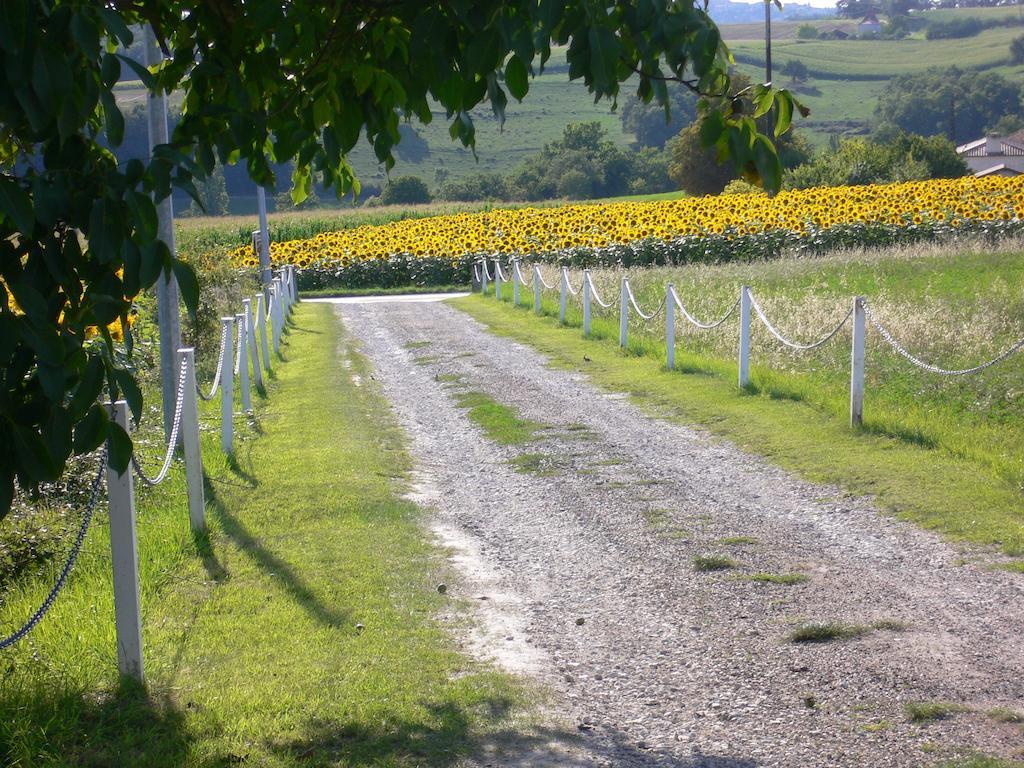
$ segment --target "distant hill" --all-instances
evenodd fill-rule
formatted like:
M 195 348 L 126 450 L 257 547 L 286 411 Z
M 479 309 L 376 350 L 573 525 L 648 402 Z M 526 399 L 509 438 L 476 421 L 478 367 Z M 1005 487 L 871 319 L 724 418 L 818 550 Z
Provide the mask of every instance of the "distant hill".
M 763 21 L 764 17 L 764 7 L 762 2 L 733 2 L 729 0 L 710 0 L 708 7 L 709 13 L 717 24 L 742 24 Z M 825 18 L 835 16 L 835 9 L 819 8 L 807 4 L 795 3 L 784 3 L 782 12 L 773 6 L 772 15 L 773 20 L 777 19 L 790 21 L 808 19 Z

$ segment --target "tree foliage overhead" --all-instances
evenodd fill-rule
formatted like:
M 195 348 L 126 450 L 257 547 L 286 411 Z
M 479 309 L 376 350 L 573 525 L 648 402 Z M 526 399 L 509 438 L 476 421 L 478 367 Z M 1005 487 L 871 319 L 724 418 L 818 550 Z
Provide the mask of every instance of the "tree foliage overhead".
M 131 442 L 96 403 L 102 391 L 126 395 L 138 415 L 142 399 L 130 371 L 119 362 L 107 325 L 127 317 L 134 295 L 173 271 L 188 306 L 195 308 L 196 276 L 158 238 L 155 204 L 177 187 L 198 198 L 194 184 L 220 164 L 242 163 L 256 183 L 273 185 L 273 164 L 294 160 L 293 184 L 297 201 L 311 189 L 314 173 L 339 194 L 359 189 L 346 155 L 362 137 L 389 168 L 403 119 L 429 122 L 438 103 L 450 122 L 450 136 L 472 147 L 475 135 L 471 109 L 486 102 L 500 118 L 510 97 L 521 100 L 529 92 L 530 76 L 548 59 L 552 45 L 566 45 L 569 74 L 598 98 L 617 99 L 622 81 L 635 76 L 641 100 L 666 102 L 669 81 L 711 97 L 728 91 L 729 54 L 704 6 L 672 0 L 448 0 L 442 3 L 419 0 L 250 0 L 242 4 L 216 0 L 5 0 L 0 36 L 0 380 L 0 516 L 9 508 L 16 478 L 24 489 L 58 477 L 69 455 L 90 451 L 110 437 L 115 467 L 127 467 Z M 159 147 L 150 161 L 118 164 L 107 147 L 121 143 L 125 124 L 112 90 L 126 67 L 151 90 L 183 93 L 182 113 L 168 145 Z M 780 183 L 780 164 L 770 141 L 756 132 L 754 116 L 724 104 L 704 117 L 703 141 L 773 188 Z M 151 26 L 166 60 L 148 69 L 116 51 L 136 44 L 133 25 Z M 789 93 L 758 86 L 753 94 L 757 114 L 773 109 L 782 131 L 797 106 Z M 100 343 L 88 344 L 89 327 L 99 329 Z

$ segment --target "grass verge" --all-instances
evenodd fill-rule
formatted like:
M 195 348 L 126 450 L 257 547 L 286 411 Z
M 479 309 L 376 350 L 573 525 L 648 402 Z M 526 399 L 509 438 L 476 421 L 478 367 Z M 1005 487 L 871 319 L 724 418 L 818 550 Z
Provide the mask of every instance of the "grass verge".
M 968 458 L 955 456 L 944 450 L 890 436 L 851 430 L 844 421 L 803 401 L 735 387 L 736 364 L 721 362 L 711 371 L 704 362 L 693 366 L 684 349 L 677 352 L 678 371 L 665 369 L 663 345 L 641 338 L 622 351 L 617 347 L 617 325 L 610 320 L 594 318 L 591 339 L 581 338 L 578 313 L 569 312 L 566 327 L 557 322 L 557 303 L 544 300 L 543 315 L 475 295 L 450 302 L 486 325 L 492 332 L 528 343 L 550 357 L 552 365 L 587 374 L 598 387 L 627 393 L 650 414 L 705 429 L 814 482 L 839 485 L 857 495 L 872 495 L 881 509 L 961 541 L 1000 545 L 1010 555 L 1024 554 L 1024 507 L 1020 490 Z
M 100 524 L 90 534 L 80 567 L 50 615 L 29 638 L 0 658 L 0 762 L 7 766 L 272 766 L 452 766 L 468 753 L 492 748 L 516 721 L 528 694 L 510 678 L 463 657 L 436 617 L 451 599 L 435 590 L 444 579 L 445 561 L 421 532 L 417 508 L 401 498 L 408 459 L 387 404 L 374 388 L 354 385 L 353 374 L 369 380 L 366 360 L 345 346 L 350 369 L 343 368 L 339 346 L 346 340 L 328 305 L 301 305 L 282 350 L 289 363 L 276 365 L 268 399 L 258 404 L 255 417 L 238 428 L 236 461 L 225 461 L 216 450 L 216 432 L 204 435 L 210 521 L 208 536 L 190 536 L 181 469 L 153 492 L 139 492 L 139 532 L 147 687 L 124 684 L 117 677 L 106 530 Z M 22 580 L 0 609 L 0 626 L 10 627 L 36 604 L 51 582 L 52 573 Z
M 958 713 L 967 712 L 968 708 L 963 705 L 949 702 L 909 702 L 903 705 L 909 721 L 916 723 L 924 723 L 944 719 Z
M 848 640 L 862 635 L 870 631 L 869 627 L 832 622 L 815 622 L 806 624 L 792 631 L 787 637 L 788 642 L 800 644 L 817 643 L 823 643 L 841 640 Z

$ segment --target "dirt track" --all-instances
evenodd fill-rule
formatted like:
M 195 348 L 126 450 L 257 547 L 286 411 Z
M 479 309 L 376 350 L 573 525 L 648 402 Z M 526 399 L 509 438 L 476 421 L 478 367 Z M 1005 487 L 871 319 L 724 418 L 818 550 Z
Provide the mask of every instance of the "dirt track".
M 418 468 L 417 499 L 434 510 L 435 531 L 452 549 L 465 581 L 451 592 L 480 606 L 480 631 L 466 641 L 478 653 L 543 681 L 557 693 L 553 713 L 583 737 L 581 746 L 551 745 L 551 765 L 752 766 L 930 766 L 970 748 L 1010 757 L 1024 746 L 1023 728 L 985 715 L 992 707 L 1024 708 L 1024 577 L 964 563 L 964 551 L 918 529 L 880 516 L 867 500 L 847 498 L 836 489 L 808 484 L 701 432 L 651 418 L 620 397 L 601 393 L 580 373 L 550 369 L 537 351 L 489 334 L 475 321 L 443 303 L 346 303 L 335 308 L 375 367 L 375 375 L 407 431 Z M 453 401 L 458 389 L 482 391 L 548 427 L 525 448 L 492 444 Z M 787 643 L 791 629 L 810 620 L 883 625 L 852 640 L 818 644 Z M 954 702 L 970 709 L 923 725 L 909 722 L 903 705 L 922 701 Z M 691 558 L 706 553 L 727 554 L 740 564 L 736 570 L 696 572 Z M 750 580 L 758 572 L 807 574 L 804 584 L 782 585 Z M 493 765 L 542 764 L 539 753 L 491 759 Z M 532 472 L 517 471 L 510 461 L 526 452 Z

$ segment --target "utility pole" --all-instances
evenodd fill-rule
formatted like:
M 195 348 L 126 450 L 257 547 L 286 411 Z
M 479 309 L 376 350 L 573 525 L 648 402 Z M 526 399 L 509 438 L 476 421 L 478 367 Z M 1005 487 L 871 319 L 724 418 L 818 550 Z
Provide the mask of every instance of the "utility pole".
M 772 69 L 771 42 L 771 10 L 772 0 L 764 0 L 765 14 L 765 47 L 766 75 L 765 83 L 771 85 L 773 77 Z M 773 127 L 772 110 L 769 110 L 764 117 L 764 126 L 763 133 L 774 143 L 772 136 Z
M 178 285 L 172 272 L 162 272 L 157 281 L 157 304 L 160 350 L 163 421 L 166 439 L 170 438 L 174 416 L 178 375 L 178 351 L 181 346 L 181 335 Z M 168 143 L 168 126 L 166 94 L 149 92 L 147 96 L 148 132 L 150 156 L 152 160 L 154 146 Z M 164 200 L 155 201 L 158 219 L 158 238 L 166 244 L 172 255 L 177 254 L 174 235 L 172 198 L 169 194 Z M 154 32 L 148 24 L 144 29 L 146 65 L 152 67 L 162 62 L 162 55 L 157 46 Z
M 264 187 L 257 186 L 257 198 L 260 234 L 259 243 L 260 281 L 266 295 L 272 279 L 272 272 L 269 251 L 269 237 L 267 217 L 266 192 Z

